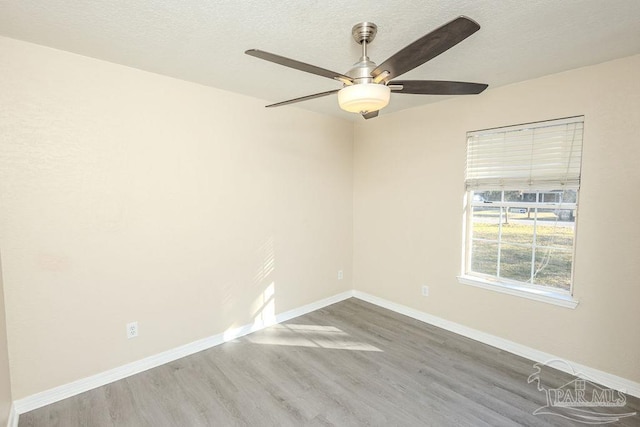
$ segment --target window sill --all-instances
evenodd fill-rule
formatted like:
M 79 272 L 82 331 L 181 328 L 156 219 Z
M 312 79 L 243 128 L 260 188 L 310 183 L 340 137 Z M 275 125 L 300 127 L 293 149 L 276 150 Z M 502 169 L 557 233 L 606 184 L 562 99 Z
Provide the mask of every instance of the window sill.
M 574 309 L 576 308 L 579 302 L 570 295 L 541 290 L 527 288 L 523 286 L 498 282 L 493 282 L 470 276 L 458 276 L 458 281 L 462 284 L 469 285 L 517 296 L 564 307 Z

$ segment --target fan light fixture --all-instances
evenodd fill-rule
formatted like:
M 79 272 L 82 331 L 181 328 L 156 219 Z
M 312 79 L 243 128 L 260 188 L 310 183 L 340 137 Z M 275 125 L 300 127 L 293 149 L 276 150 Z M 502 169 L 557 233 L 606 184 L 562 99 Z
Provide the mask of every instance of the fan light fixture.
M 363 84 L 356 84 L 344 87 L 338 91 L 338 101 L 340 108 L 346 111 L 356 113 L 372 112 L 380 110 L 388 105 L 390 98 L 390 88 L 384 84 L 368 83 Z

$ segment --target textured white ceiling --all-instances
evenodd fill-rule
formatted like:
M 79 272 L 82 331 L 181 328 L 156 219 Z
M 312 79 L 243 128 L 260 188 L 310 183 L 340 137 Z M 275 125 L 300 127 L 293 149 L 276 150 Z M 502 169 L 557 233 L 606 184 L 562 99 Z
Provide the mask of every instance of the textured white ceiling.
M 135 0 L 0 0 L 0 35 L 23 40 L 260 98 L 269 103 L 339 88 L 337 82 L 262 61 L 244 54 L 245 49 L 257 48 L 339 72 L 346 72 L 359 57 L 360 47 L 351 38 L 351 26 L 360 21 L 372 21 L 378 25 L 378 35 L 368 51 L 372 60 L 380 63 L 404 46 L 455 17 L 465 14 L 483 27 L 468 39 L 426 64 L 402 76 L 406 79 L 442 79 L 488 83 L 490 88 L 630 55 L 640 53 L 640 1 L 636 0 L 439 0 L 391 0 L 387 2 L 318 0 Z M 362 119 L 339 109 L 335 95 L 280 108 L 304 108 L 345 118 Z M 393 94 L 391 103 L 381 114 L 435 101 L 442 97 Z

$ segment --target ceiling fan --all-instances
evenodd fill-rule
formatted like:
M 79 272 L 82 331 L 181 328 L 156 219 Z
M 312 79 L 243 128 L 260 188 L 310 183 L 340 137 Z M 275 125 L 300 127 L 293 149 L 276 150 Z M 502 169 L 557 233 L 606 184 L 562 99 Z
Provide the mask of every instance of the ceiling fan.
M 385 107 L 389 102 L 391 92 L 402 94 L 437 95 L 452 95 L 479 94 L 487 88 L 488 84 L 451 81 L 425 80 L 391 80 L 423 64 L 459 43 L 480 29 L 479 24 L 462 15 L 429 33 L 400 50 L 378 66 L 370 60 L 367 54 L 367 47 L 376 36 L 377 26 L 370 22 L 361 22 L 352 27 L 352 34 L 356 42 L 362 46 L 362 56 L 346 74 L 339 73 L 271 53 L 255 49 L 246 50 L 246 54 L 291 68 L 339 81 L 344 88 L 313 94 L 269 105 L 265 107 L 277 107 L 338 93 L 338 103 L 343 110 L 360 114 L 366 119 L 377 117 L 379 110 Z

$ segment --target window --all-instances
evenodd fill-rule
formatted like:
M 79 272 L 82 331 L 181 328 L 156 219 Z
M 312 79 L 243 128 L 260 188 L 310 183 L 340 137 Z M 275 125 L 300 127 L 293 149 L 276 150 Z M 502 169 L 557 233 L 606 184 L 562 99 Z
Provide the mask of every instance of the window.
M 581 162 L 583 125 L 583 116 L 564 119 L 467 133 L 466 196 L 466 230 L 465 257 L 462 282 L 574 307 L 576 303 L 571 299 Z

